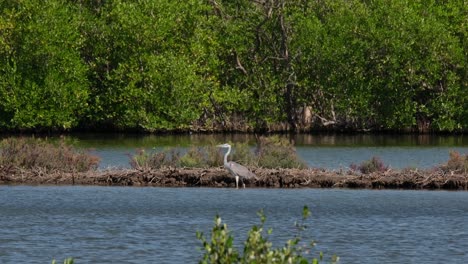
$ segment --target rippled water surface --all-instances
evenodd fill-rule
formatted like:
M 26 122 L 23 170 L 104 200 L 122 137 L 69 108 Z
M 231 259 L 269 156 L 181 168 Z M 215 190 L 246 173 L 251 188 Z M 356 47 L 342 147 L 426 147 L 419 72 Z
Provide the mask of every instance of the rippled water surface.
M 209 232 L 215 215 L 219 214 L 231 229 L 239 246 L 251 226 L 259 222 L 256 212 L 263 207 L 267 216 L 266 226 L 273 228 L 272 239 L 278 246 L 295 235 L 294 221 L 299 219 L 302 207 L 307 204 L 313 213 L 304 234 L 305 240 L 315 239 L 318 243 L 317 249 L 323 251 L 326 257 L 336 254 L 340 256 L 341 263 L 468 263 L 468 192 L 422 191 L 390 191 L 303 189 L 294 190 L 260 189 L 162 188 L 100 187 L 58 187 L 0 186 L 0 263 L 49 263 L 53 258 L 60 259 L 71 256 L 79 263 L 196 263 L 201 255 L 195 231 Z

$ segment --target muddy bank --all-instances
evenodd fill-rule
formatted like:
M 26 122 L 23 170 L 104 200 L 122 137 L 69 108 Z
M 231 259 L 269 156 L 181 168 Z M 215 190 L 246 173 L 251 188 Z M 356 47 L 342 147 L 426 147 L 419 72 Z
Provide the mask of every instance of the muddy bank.
M 348 188 L 371 189 L 423 189 L 468 190 L 468 175 L 461 173 L 445 173 L 441 171 L 422 171 L 418 170 L 406 171 L 396 171 L 390 170 L 383 173 L 363 174 L 347 171 L 332 171 L 316 169 L 307 169 L 303 170 L 293 169 L 253 169 L 258 179 L 244 182 L 247 187 L 254 188 Z M 40 170 L 25 170 L 9 168 L 0 168 L 0 184 L 7 185 L 16 185 L 20 184 L 31 185 L 88 185 L 111 186 L 148 186 L 171 187 L 216 187 L 235 188 L 235 180 L 223 168 L 199 169 L 173 169 L 151 170 L 137 170 L 129 169 L 94 171 L 83 173 L 45 173 Z

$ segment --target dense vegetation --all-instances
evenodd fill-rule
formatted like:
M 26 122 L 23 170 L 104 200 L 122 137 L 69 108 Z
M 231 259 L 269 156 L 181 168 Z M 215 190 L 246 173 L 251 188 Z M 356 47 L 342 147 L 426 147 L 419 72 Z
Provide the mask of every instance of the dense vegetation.
M 189 0 L 185 1 L 153 0 L 128 1 L 118 0 L 52 0 L 46 1 L 24 0 L 18 1 L 0 0 L 0 130 L 42 130 L 117 129 L 147 131 L 190 129 L 213 130 L 269 130 L 323 128 L 358 130 L 372 129 L 377 130 L 462 131 L 468 128 L 467 9 L 465 1 L 405 0 L 351 0 L 347 1 L 259 0 Z

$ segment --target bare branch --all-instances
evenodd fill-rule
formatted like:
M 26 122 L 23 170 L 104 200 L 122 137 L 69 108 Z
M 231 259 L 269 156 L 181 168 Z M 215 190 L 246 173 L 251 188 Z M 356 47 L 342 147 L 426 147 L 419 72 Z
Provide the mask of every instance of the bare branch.
M 245 75 L 247 75 L 247 71 L 245 69 L 242 65 L 241 63 L 238 55 L 237 52 L 234 51 L 234 52 L 236 59 L 236 69 L 238 69 L 242 71 Z
M 320 116 L 321 115 L 315 114 L 313 114 L 321 120 L 323 126 L 327 126 L 331 125 L 336 124 L 336 121 L 334 120 L 329 120 Z

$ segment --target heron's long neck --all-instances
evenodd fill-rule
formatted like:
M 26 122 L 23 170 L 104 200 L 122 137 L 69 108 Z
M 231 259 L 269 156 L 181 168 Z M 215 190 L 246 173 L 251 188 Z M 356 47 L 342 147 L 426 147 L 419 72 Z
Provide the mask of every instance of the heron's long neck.
M 228 149 L 229 150 L 225 153 L 224 158 L 224 164 L 227 164 L 227 158 L 231 151 L 231 146 L 229 146 Z

